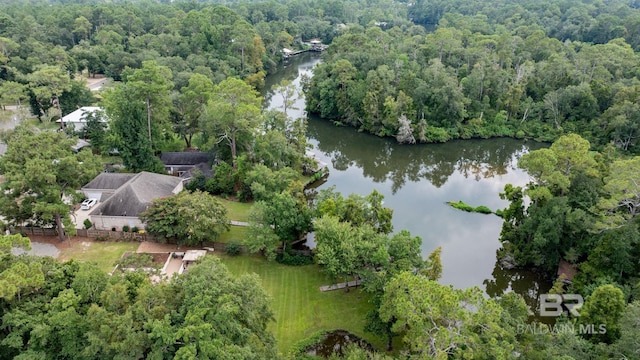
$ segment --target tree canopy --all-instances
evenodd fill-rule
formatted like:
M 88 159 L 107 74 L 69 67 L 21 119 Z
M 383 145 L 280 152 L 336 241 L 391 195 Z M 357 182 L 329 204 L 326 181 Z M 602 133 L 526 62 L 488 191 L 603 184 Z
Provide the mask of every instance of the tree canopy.
M 152 234 L 164 238 L 176 238 L 180 244 L 191 245 L 196 245 L 206 241 L 216 241 L 221 234 L 229 230 L 229 222 L 227 218 L 227 209 L 212 195 L 198 191 L 191 192 L 182 190 L 179 194 L 154 200 L 147 210 L 139 217 L 146 225 L 146 230 Z
M 36 132 L 23 125 L 6 135 L 7 151 L 0 159 L 0 172 L 5 178 L 2 188 L 0 212 L 11 225 L 19 225 L 26 222 L 43 226 L 55 225 L 60 240 L 64 239 L 64 233 L 75 234 L 75 229 L 70 216 L 71 206 L 77 199 L 76 190 L 94 178 L 103 169 L 102 161 L 88 150 L 83 150 L 77 153 L 71 148 L 77 141 L 67 138 L 63 133 L 43 132 Z

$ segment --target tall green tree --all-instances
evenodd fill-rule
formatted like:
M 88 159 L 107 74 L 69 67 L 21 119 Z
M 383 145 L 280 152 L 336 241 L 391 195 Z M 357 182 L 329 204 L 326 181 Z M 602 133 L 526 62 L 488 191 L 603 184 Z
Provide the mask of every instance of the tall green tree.
M 602 342 L 611 343 L 619 338 L 620 334 L 619 322 L 625 309 L 626 304 L 623 292 L 618 288 L 613 285 L 608 284 L 600 286 L 585 300 L 584 305 L 579 309 L 580 316 L 578 319 L 578 324 L 595 327 L 595 333 L 585 335 L 593 342 L 596 343 Z M 605 327 L 602 330 L 601 326 Z
M 425 262 L 421 256 L 422 239 L 417 236 L 413 237 L 407 230 L 403 230 L 386 240 L 386 252 L 378 249 L 380 257 L 388 258 L 388 261 L 383 261 L 362 271 L 364 279 L 364 290 L 372 294 L 371 302 L 374 307 L 367 313 L 365 331 L 371 332 L 378 335 L 383 336 L 387 339 L 387 351 L 391 351 L 393 346 L 393 336 L 397 335 L 392 329 L 395 318 L 383 321 L 380 316 L 380 308 L 387 284 L 397 275 L 403 272 L 408 272 L 426 274 L 430 279 L 435 281 L 439 278 L 442 267 L 440 260 L 440 248 L 435 249 L 429 257 L 429 261 Z
M 126 75 L 126 83 L 133 90 L 133 99 L 144 101 L 146 108 L 146 113 L 147 127 L 149 143 L 154 147 L 154 141 L 152 137 L 152 120 L 159 125 L 167 122 L 171 103 L 170 93 L 173 87 L 171 70 L 167 67 L 158 65 L 155 60 L 143 61 L 141 68 L 131 71 L 131 73 Z
M 316 259 L 318 263 L 323 266 L 323 270 L 333 279 L 343 279 L 347 281 L 354 277 L 359 269 L 358 264 L 358 258 L 359 256 L 357 246 L 360 241 L 358 231 L 347 222 L 341 222 L 338 218 L 325 215 L 314 222 L 316 249 Z
M 152 234 L 167 238 L 177 238 L 179 243 L 187 245 L 196 245 L 206 241 L 216 241 L 221 234 L 229 230 L 229 225 L 226 208 L 211 195 L 198 191 L 192 192 L 184 191 L 179 194 L 153 201 L 149 207 L 140 217 L 146 224 L 146 229 Z
M 29 87 L 35 97 L 40 109 L 48 109 L 51 105 L 56 108 L 58 117 L 62 117 L 62 111 L 60 103 L 60 96 L 66 91 L 71 90 L 72 84 L 70 76 L 61 66 L 47 65 L 42 65 L 39 69 L 28 75 Z M 61 128 L 64 129 L 65 124 L 61 121 Z M 44 115 L 39 111 L 36 115 L 40 116 Z
M 22 296 L 30 291 L 35 291 L 43 285 L 45 280 L 41 264 L 37 262 L 19 261 L 13 261 L 9 267 L 0 272 L 0 298 L 9 301 L 16 299 L 19 303 L 22 299 Z M 28 243 L 21 239 L 16 242 L 14 237 L 13 245 L 27 248 Z
M 278 244 L 282 244 L 283 251 L 287 244 L 297 239 L 310 228 L 311 224 L 310 212 L 307 207 L 288 192 L 284 191 L 271 196 L 267 201 L 262 200 L 257 202 L 253 206 L 249 215 L 249 227 L 247 241 L 247 246 L 251 252 L 263 252 L 267 258 L 272 259 L 275 255 L 275 250 Z
M 20 107 L 23 100 L 27 99 L 26 86 L 17 82 L 9 81 L 4 82 L 0 83 L 0 105 L 2 105 L 3 109 L 6 109 L 6 105 L 10 105 L 17 104 L 18 107 Z
M 380 310 L 380 316 L 383 321 L 393 320 L 392 331 L 404 334 L 403 339 L 406 345 L 409 359 L 420 359 L 429 358 L 436 359 L 485 357 L 498 358 L 510 358 L 516 349 L 515 329 L 502 322 L 503 310 L 494 300 L 486 300 L 478 287 L 464 290 L 453 289 L 451 286 L 441 285 L 420 275 L 414 275 L 408 272 L 403 272 L 392 279 L 386 287 Z
M 277 358 L 274 336 L 266 327 L 274 319 L 268 296 L 261 286 L 259 277 L 255 274 L 233 277 L 220 261 L 214 258 L 206 258 L 201 263 L 191 267 L 186 275 L 177 279 L 174 283 L 178 288 L 177 298 L 182 300 L 176 312 L 178 322 L 173 334 L 176 344 L 180 345 L 175 354 L 175 359 L 208 358 L 206 359 L 223 358 L 238 359 L 242 358 L 261 359 L 267 360 Z
M 256 90 L 242 80 L 235 78 L 228 78 L 216 86 L 211 100 L 208 105 L 206 118 L 202 125 L 203 129 L 216 143 L 225 142 L 229 148 L 234 171 L 238 168 L 237 160 L 239 146 L 249 147 L 254 133 L 257 129 L 260 119 L 261 100 Z
M 172 119 L 174 131 L 184 139 L 187 148 L 192 148 L 192 138 L 200 129 L 200 125 L 206 109 L 206 106 L 212 96 L 214 89 L 213 83 L 207 76 L 200 74 L 193 74 L 189 79 L 189 84 L 181 89 L 174 102 L 175 108 L 172 114 Z
M 126 84 L 122 84 L 104 93 L 104 98 L 105 110 L 107 115 L 111 120 L 107 142 L 111 147 L 117 149 L 126 167 L 133 172 L 146 171 L 164 173 L 164 167 L 160 161 L 154 154 L 150 141 L 146 134 L 147 126 L 145 114 L 145 106 L 142 102 L 132 101 L 130 100 L 135 97 L 135 90 Z
M 604 213 L 604 222 L 603 226 L 610 227 L 621 226 L 628 222 L 633 220 L 640 211 L 640 157 L 636 157 L 626 160 L 617 160 L 610 166 L 609 175 L 605 180 L 605 184 L 603 189 L 606 193 L 606 197 L 602 197 L 598 206 Z
M 554 195 L 564 195 L 568 190 L 572 180 L 580 173 L 595 177 L 598 173 L 597 164 L 594 158 L 594 153 L 590 152 L 590 143 L 577 134 L 569 134 L 561 137 L 553 143 L 549 149 L 536 150 L 522 156 L 517 165 L 526 170 L 535 179 L 535 186 L 529 186 L 528 193 L 535 199 L 547 199 Z
M 0 212 L 11 224 L 20 224 L 25 221 L 44 224 L 55 224 L 60 240 L 64 240 L 65 228 L 67 233 L 74 234 L 75 228 L 70 217 L 70 204 L 65 202 L 65 198 L 75 199 L 77 195 L 76 190 L 91 180 L 101 171 L 103 166 L 100 159 L 87 150 L 76 153 L 72 150 L 75 140 L 65 138 L 64 133 L 36 132 L 24 126 L 20 126 L 6 136 L 7 151 L 0 161 L 0 171 L 5 179 L 0 197 Z

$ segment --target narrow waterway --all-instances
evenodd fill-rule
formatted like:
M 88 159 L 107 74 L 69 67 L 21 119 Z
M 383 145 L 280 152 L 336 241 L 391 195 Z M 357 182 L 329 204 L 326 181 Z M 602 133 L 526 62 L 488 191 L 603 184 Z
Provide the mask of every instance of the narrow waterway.
M 498 198 L 506 183 L 524 186 L 529 180 L 528 174 L 517 168 L 517 159 L 524 153 L 545 145 L 511 139 L 472 140 L 456 141 L 440 144 L 400 145 L 392 140 L 357 132 L 354 128 L 334 126 L 331 122 L 309 116 L 307 137 L 318 157 L 329 165 L 330 175 L 318 190 L 333 186 L 345 195 L 352 193 L 367 195 L 375 188 L 385 196 L 384 205 L 394 210 L 394 231 L 406 229 L 423 239 L 422 252 L 425 258 L 435 247 L 442 246 L 443 277 L 440 282 L 460 288 L 479 286 L 490 296 L 497 296 L 510 289 L 524 295 L 533 306 L 538 294 L 547 288 L 534 273 L 523 271 L 511 271 L 503 269 L 496 263 L 496 251 L 500 245 L 498 240 L 503 219 L 496 216 L 462 212 L 449 207 L 445 202 L 461 200 L 473 206 L 485 205 L 494 210 L 504 208 L 508 203 Z M 312 67 L 320 61 L 319 55 L 308 53 L 294 58 L 279 72 L 267 78 L 267 90 L 285 78 L 300 87 L 301 75 L 312 76 Z M 268 90 L 264 93 L 267 108 L 282 108 L 282 97 Z M 300 98 L 288 115 L 294 117 L 304 116 L 304 98 Z

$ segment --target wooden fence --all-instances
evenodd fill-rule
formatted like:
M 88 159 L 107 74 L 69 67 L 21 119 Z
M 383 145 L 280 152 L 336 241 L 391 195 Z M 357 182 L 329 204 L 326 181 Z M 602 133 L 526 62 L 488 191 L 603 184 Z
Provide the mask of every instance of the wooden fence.
M 28 235 L 45 236 L 57 236 L 57 232 L 56 229 L 52 228 L 30 227 L 21 227 L 17 226 L 19 227 L 14 227 L 9 230 L 14 234 L 19 233 Z

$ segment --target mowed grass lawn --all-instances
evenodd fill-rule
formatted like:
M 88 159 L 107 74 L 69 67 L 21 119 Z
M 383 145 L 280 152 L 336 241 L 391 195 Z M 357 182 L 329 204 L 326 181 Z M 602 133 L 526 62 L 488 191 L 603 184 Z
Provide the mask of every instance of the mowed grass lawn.
M 246 234 L 248 230 L 248 227 L 238 226 L 230 226 L 230 231 L 224 233 L 215 241 L 226 243 L 234 241 L 240 243 L 242 243 L 245 238 Z
M 66 261 L 72 259 L 83 262 L 93 262 L 101 269 L 106 272 L 110 272 L 114 269 L 115 264 L 122 256 L 127 251 L 136 251 L 140 243 L 136 242 L 82 242 L 74 243 L 72 247 L 62 249 L 58 259 L 62 261 Z
M 272 298 L 272 307 L 276 321 L 269 326 L 277 339 L 279 351 L 285 355 L 294 344 L 320 330 L 328 330 L 343 329 L 363 338 L 379 349 L 383 349 L 384 344 L 382 339 L 363 331 L 366 314 L 371 307 L 369 301 L 369 295 L 358 289 L 352 289 L 348 294 L 341 290 L 329 292 L 319 292 L 319 286 L 331 284 L 317 265 L 297 266 L 288 266 L 273 262 L 268 262 L 260 257 L 247 255 L 243 256 L 231 257 L 223 255 L 217 255 L 234 275 L 239 275 L 249 273 L 257 273 L 262 280 L 262 284 L 265 290 Z
M 227 216 L 229 220 L 248 222 L 248 215 L 253 203 L 244 203 L 236 201 L 225 199 L 219 196 L 214 197 L 219 201 L 226 207 L 227 211 Z

